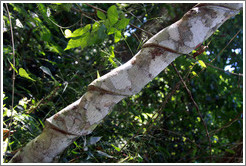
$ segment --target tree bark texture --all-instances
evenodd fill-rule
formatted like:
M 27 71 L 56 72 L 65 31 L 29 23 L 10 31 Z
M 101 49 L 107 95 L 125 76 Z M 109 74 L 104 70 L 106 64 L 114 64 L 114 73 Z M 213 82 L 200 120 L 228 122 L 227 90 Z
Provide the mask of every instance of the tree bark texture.
M 88 90 L 81 98 L 46 120 L 44 130 L 40 135 L 30 142 L 12 158 L 10 162 L 17 163 L 44 162 L 52 162 L 55 156 L 59 155 L 67 147 L 77 138 L 81 136 L 90 134 L 111 110 L 113 106 L 125 98 L 140 92 L 142 88 L 154 78 L 172 62 L 183 53 L 188 54 L 209 37 L 229 18 L 238 14 L 243 7 L 243 3 L 207 3 L 205 4 L 198 4 L 189 11 L 178 21 L 162 30 L 146 42 L 140 51 L 131 59 L 126 63 L 115 69 L 103 76 L 95 80 L 88 86 Z

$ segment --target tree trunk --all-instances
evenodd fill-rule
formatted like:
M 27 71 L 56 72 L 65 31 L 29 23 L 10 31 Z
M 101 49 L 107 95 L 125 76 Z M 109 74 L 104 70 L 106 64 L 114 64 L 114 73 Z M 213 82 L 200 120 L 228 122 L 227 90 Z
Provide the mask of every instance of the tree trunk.
M 88 87 L 88 91 L 78 100 L 46 120 L 44 130 L 40 135 L 30 142 L 11 159 L 10 163 L 24 162 L 52 162 L 54 157 L 61 153 L 64 149 L 68 147 L 74 140 L 80 136 L 90 134 L 109 112 L 115 104 L 127 97 L 140 92 L 142 88 L 154 78 L 182 53 L 185 54 L 189 53 L 209 37 L 229 18 L 238 14 L 243 7 L 243 3 L 225 3 L 211 4 L 198 4 L 189 11 L 177 22 L 162 30 L 145 43 L 141 50 L 130 60 L 126 63 L 92 82 Z

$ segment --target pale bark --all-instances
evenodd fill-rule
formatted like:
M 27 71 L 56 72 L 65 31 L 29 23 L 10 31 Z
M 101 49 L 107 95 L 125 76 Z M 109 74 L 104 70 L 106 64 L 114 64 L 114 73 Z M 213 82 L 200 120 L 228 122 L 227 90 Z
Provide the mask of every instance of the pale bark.
M 186 54 L 191 52 L 196 46 L 200 44 L 210 36 L 229 18 L 236 15 L 242 9 L 243 5 L 242 3 L 231 3 L 217 4 L 198 4 L 188 12 L 178 21 L 166 28 L 162 30 L 146 42 L 149 43 L 154 43 L 160 46 L 160 47 L 144 47 L 130 60 L 126 63 L 92 82 L 88 87 L 88 91 L 78 100 L 65 108 L 53 116 L 47 119 L 45 128 L 41 134 L 29 143 L 20 151 L 14 156 L 10 162 L 52 162 L 54 157 L 58 155 L 78 137 L 84 135 L 91 133 L 94 129 L 103 119 L 109 112 L 113 106 L 123 99 L 139 92 L 148 83 L 162 71 L 179 56 L 178 52 Z M 175 52 L 177 53 L 160 48 L 161 46 L 177 51 Z

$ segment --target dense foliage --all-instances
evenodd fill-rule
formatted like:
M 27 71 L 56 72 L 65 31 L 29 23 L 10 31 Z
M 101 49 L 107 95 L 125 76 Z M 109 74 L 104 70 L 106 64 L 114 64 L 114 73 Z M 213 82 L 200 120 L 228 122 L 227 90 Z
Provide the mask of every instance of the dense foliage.
M 102 3 L 98 4 L 72 4 L 56 3 L 46 4 L 24 3 L 8 4 L 14 32 L 15 54 L 16 65 L 12 67 L 13 55 L 11 40 L 10 23 L 5 3 L 3 7 L 3 19 L 4 23 L 3 40 L 3 125 L 5 129 L 9 128 L 11 120 L 12 84 L 12 72 L 14 67 L 16 71 L 14 105 L 11 137 L 5 139 L 4 146 L 9 141 L 9 146 L 5 154 L 7 163 L 14 153 L 34 138 L 39 135 L 44 127 L 45 119 L 51 116 L 80 97 L 85 93 L 89 83 L 130 59 L 140 49 L 142 44 L 154 34 L 181 18 L 194 4 L 153 4 L 149 3 L 119 4 Z M 203 44 L 210 47 L 194 59 L 184 55 L 175 60 L 174 64 L 180 74 L 184 79 L 199 109 L 197 110 L 190 96 L 182 84 L 175 90 L 176 85 L 180 82 L 180 78 L 172 66 L 168 67 L 139 93 L 121 101 L 97 128 L 88 136 L 79 138 L 58 157 L 55 162 L 181 162 L 242 162 L 242 156 L 243 122 L 242 118 L 243 108 L 243 77 L 223 71 L 227 69 L 234 73 L 243 73 L 243 13 L 240 14 L 229 20 Z

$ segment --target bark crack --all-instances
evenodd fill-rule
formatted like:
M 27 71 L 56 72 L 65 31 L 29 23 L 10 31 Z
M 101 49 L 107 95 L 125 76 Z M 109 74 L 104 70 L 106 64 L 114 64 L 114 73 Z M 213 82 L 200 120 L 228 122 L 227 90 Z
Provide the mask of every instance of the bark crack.
M 70 132 L 63 130 L 59 128 L 47 121 L 46 122 L 48 123 L 45 123 L 49 125 L 49 127 L 46 127 L 56 131 L 65 135 L 79 136 L 81 135 L 77 134 L 71 133 Z
M 89 85 L 87 90 L 90 91 L 96 91 L 103 94 L 117 95 L 120 96 L 127 96 L 127 97 L 130 95 L 126 95 L 118 93 L 117 93 L 103 89 L 104 88 L 97 87 L 93 85 Z

